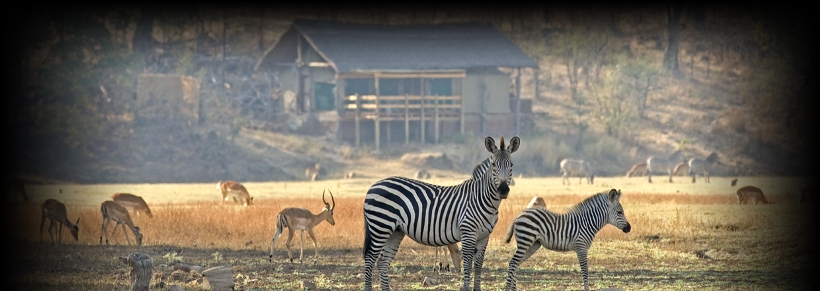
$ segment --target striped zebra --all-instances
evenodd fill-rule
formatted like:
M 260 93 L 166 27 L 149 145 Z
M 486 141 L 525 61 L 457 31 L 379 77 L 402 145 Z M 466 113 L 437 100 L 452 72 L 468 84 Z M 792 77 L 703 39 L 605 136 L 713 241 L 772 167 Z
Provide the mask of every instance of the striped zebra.
M 508 181 L 512 176 L 513 164 L 511 154 L 518 150 L 520 140 L 518 136 L 511 138 L 509 146 L 505 147 L 504 136 L 500 140 L 500 147 L 497 147 L 494 140 L 488 136 L 485 140 L 485 148 L 492 153 L 488 168 L 479 179 L 468 179 L 458 185 L 448 186 L 439 186 L 408 178 L 395 176 L 378 181 L 370 187 L 364 201 L 364 216 L 365 234 L 363 251 L 365 290 L 372 290 L 372 273 L 378 259 L 378 268 L 381 290 L 390 290 L 387 273 L 402 241 L 406 235 L 418 243 L 430 246 L 443 246 L 461 242 L 463 285 L 462 290 L 470 290 L 470 279 L 473 274 L 474 290 L 480 290 L 480 282 L 484 256 L 490 234 L 493 230 L 498 219 L 498 210 L 502 200 L 507 198 L 509 191 Z
M 505 290 L 516 290 L 516 278 L 515 273 L 521 264 L 535 253 L 542 246 L 547 249 L 560 252 L 575 251 L 580 265 L 585 290 L 589 291 L 587 260 L 587 254 L 595 235 L 607 224 L 615 225 L 625 233 L 630 232 L 631 226 L 625 216 L 619 200 L 621 196 L 620 190 L 613 189 L 608 192 L 599 193 L 587 198 L 574 206 L 563 215 L 540 207 L 528 208 L 518 215 L 510 226 L 506 235 L 506 243 L 509 243 L 514 234 L 517 244 L 517 248 L 509 264 L 507 275 Z
M 678 150 L 665 159 L 659 157 L 651 156 L 647 159 L 647 172 L 648 180 L 651 184 L 652 180 L 652 171 L 660 172 L 664 172 L 668 173 L 669 177 L 669 182 L 672 182 L 673 168 L 676 164 L 681 158 L 682 152 Z
M 717 153 L 713 152 L 705 159 L 695 158 L 690 158 L 688 162 L 689 168 L 689 174 L 692 178 L 692 183 L 696 183 L 696 174 L 703 174 L 707 183 L 709 183 L 709 171 L 712 165 L 718 162 L 718 157 Z
M 559 164 L 562 174 L 562 184 L 570 185 L 569 177 L 579 175 L 579 185 L 584 177 L 587 177 L 588 184 L 593 184 L 594 174 L 590 163 L 583 160 L 571 159 L 562 159 Z

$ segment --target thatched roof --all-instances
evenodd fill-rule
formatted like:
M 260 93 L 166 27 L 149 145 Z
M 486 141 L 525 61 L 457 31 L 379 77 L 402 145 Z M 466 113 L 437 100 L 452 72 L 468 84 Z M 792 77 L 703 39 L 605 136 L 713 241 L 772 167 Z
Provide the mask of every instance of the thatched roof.
M 537 67 L 536 62 L 526 55 L 512 42 L 490 24 L 477 22 L 428 25 L 383 25 L 304 20 L 295 20 L 289 30 L 263 56 L 256 66 L 279 62 L 285 63 L 294 61 L 296 57 L 296 35 L 304 36 L 303 45 L 310 45 L 338 72 L 429 70 L 459 70 L 482 67 Z

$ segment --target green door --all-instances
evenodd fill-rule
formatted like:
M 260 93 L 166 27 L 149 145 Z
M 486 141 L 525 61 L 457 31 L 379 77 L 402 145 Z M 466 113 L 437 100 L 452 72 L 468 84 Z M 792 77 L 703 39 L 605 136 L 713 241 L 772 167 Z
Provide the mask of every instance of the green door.
M 327 83 L 316 83 L 315 87 L 316 111 L 324 111 L 335 110 L 335 94 L 336 88 L 335 84 Z

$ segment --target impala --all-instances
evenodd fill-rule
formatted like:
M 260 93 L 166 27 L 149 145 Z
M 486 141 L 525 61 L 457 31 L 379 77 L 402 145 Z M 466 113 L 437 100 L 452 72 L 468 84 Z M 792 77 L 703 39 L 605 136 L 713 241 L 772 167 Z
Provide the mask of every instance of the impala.
M 130 211 L 135 212 L 138 216 L 144 213 L 150 218 L 154 217 L 153 216 L 149 207 L 143 198 L 139 196 L 133 194 L 127 193 L 116 193 L 111 196 L 111 198 L 113 201 L 118 203 L 123 206 Z
M 57 231 L 57 243 L 60 244 L 62 228 L 64 224 L 70 231 L 75 240 L 78 241 L 78 232 L 79 216 L 75 223 L 71 223 L 67 216 L 67 211 L 65 205 L 60 201 L 53 199 L 48 199 L 43 202 L 41 209 L 40 241 L 42 242 L 42 234 L 44 223 L 47 218 L 50 221 L 48 230 L 53 246 L 54 242 L 53 232 L 54 224 L 57 223 L 60 225 Z
M 228 198 L 233 198 L 233 202 L 241 203 L 245 206 L 252 205 L 253 198 L 244 186 L 238 182 L 232 180 L 230 181 L 219 181 L 217 184 L 217 189 L 221 191 L 222 195 L 222 199 L 221 204 L 228 200 Z
M 101 206 L 101 211 L 103 220 L 102 223 L 102 229 L 100 239 L 100 246 L 102 243 L 102 238 L 104 234 L 106 238 L 106 245 L 109 245 L 109 237 L 113 237 L 117 231 L 117 227 L 121 225 L 127 241 L 128 245 L 131 245 L 125 225 L 130 228 L 134 235 L 136 243 L 140 247 L 142 244 L 143 236 L 139 228 L 134 225 L 126 208 L 123 206 L 113 201 L 110 200 L 102 202 Z M 115 222 L 114 228 L 110 236 L 107 232 L 108 225 L 111 221 Z
M 538 207 L 546 208 L 546 205 L 544 199 L 540 197 L 536 196 L 532 198 L 532 199 L 527 206 L 527 208 Z
M 26 193 L 25 188 L 23 182 L 17 179 L 7 179 L 6 184 L 7 191 L 14 196 L 18 196 L 23 199 L 23 201 L 27 202 L 30 200 L 30 196 Z
M 329 190 L 325 189 L 326 192 L 329 192 L 332 200 L 332 206 L 325 201 L 325 192 L 323 192 L 323 201 L 325 206 L 319 214 L 312 214 L 309 210 L 302 208 L 296 208 L 292 207 L 281 210 L 277 217 L 276 230 L 272 240 L 271 248 L 271 252 L 268 260 L 272 263 L 273 251 L 277 240 L 283 232 L 285 227 L 289 229 L 288 238 L 286 244 L 289 259 L 292 264 L 293 260 L 292 253 L 290 248 L 293 236 L 296 230 L 300 230 L 300 263 L 302 262 L 304 241 L 304 232 L 307 231 L 313 242 L 315 254 L 314 259 L 314 264 L 318 256 L 317 241 L 313 232 L 314 227 L 323 221 L 327 221 L 332 226 L 336 225 L 333 216 L 333 210 L 335 207 L 335 200 L 332 194 Z
M 320 169 L 320 163 L 316 163 L 313 167 L 307 167 L 305 171 L 305 175 L 307 180 L 311 181 L 315 181 L 316 178 Z

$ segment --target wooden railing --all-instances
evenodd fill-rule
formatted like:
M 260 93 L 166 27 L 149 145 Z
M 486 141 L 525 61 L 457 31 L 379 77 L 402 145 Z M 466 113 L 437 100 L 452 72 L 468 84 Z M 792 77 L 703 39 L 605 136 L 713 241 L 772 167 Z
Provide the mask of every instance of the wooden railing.
M 365 95 L 350 95 L 343 98 L 343 111 L 342 118 L 348 119 L 357 117 L 367 119 L 377 119 L 381 121 L 400 120 L 433 120 L 437 118 L 439 120 L 461 120 L 462 116 L 462 96 L 440 96 L 434 95 L 430 96 L 412 95 L 387 96 Z
M 439 140 L 440 125 L 442 121 L 459 121 L 460 127 L 460 132 L 464 132 L 462 101 L 462 96 L 436 96 L 412 95 L 394 96 L 360 95 L 348 95 L 343 98 L 343 111 L 340 117 L 348 120 L 355 119 L 355 127 L 356 145 L 360 145 L 360 119 L 374 120 L 376 149 L 379 149 L 380 124 L 384 121 L 404 121 L 405 144 L 409 143 L 410 121 L 420 121 L 419 125 L 421 138 L 421 142 L 424 143 L 426 123 L 432 122 L 434 126 L 434 139 L 437 144 Z M 388 141 L 390 139 L 390 128 L 388 125 L 387 130 Z

